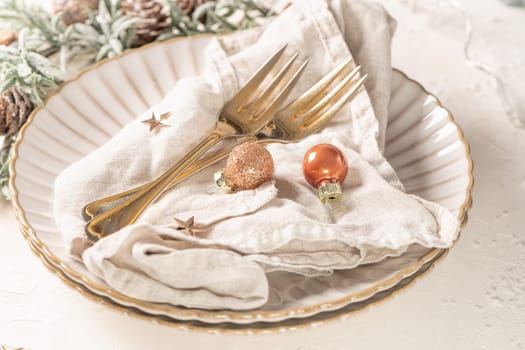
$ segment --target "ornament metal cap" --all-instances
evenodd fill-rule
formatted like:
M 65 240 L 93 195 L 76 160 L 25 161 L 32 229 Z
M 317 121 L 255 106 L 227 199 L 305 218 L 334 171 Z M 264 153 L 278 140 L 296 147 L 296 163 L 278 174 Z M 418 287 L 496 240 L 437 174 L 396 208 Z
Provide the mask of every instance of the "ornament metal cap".
M 221 170 L 214 173 L 214 180 L 216 184 L 221 191 L 225 193 L 232 193 L 233 191 L 231 187 L 227 185 L 223 175 L 223 170 Z
M 323 182 L 318 188 L 318 194 L 321 201 L 326 204 L 333 204 L 338 203 L 342 196 L 342 189 L 340 183 L 336 182 Z

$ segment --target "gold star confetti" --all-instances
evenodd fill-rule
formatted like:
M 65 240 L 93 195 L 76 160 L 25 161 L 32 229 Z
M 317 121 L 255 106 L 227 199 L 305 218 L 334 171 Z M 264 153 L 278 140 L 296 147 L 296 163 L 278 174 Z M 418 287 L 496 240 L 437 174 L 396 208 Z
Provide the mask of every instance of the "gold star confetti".
M 165 113 L 161 115 L 159 119 L 158 120 L 153 111 L 149 119 L 141 121 L 141 122 L 149 125 L 150 126 L 149 130 L 150 132 L 154 130 L 158 127 L 168 127 L 171 126 L 164 121 L 164 120 L 168 118 L 172 114 L 169 112 Z
M 184 233 L 192 237 L 199 233 L 205 232 L 205 229 L 201 226 L 199 226 L 195 225 L 195 221 L 193 216 L 189 218 L 189 219 L 184 221 L 177 218 L 174 218 L 176 225 L 176 230 L 182 231 Z

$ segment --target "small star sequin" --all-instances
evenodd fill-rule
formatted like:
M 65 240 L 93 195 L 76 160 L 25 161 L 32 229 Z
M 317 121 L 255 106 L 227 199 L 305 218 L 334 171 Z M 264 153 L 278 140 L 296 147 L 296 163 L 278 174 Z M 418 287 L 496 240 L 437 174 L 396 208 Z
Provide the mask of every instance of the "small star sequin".
M 202 226 L 195 225 L 195 221 L 193 216 L 188 219 L 184 221 L 177 218 L 174 218 L 176 225 L 175 229 L 181 231 L 184 233 L 192 237 L 193 237 L 197 234 L 204 232 L 205 232 L 205 230 Z
M 155 130 L 156 128 L 161 127 L 169 127 L 170 125 L 166 122 L 164 121 L 167 119 L 171 116 L 171 112 L 168 112 L 161 114 L 159 118 L 156 117 L 154 112 L 152 112 L 151 116 L 149 119 L 141 121 L 142 123 L 147 124 L 150 126 L 149 130 L 150 132 Z

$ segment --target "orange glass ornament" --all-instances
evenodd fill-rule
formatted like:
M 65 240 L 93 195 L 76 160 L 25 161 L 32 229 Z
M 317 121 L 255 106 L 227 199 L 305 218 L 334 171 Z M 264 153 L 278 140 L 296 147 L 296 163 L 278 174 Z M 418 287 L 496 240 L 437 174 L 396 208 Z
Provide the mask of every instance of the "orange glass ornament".
M 324 203 L 331 203 L 339 201 L 342 195 L 342 190 L 341 185 L 347 175 L 348 169 L 347 162 L 342 152 L 336 147 L 330 144 L 319 144 L 310 148 L 305 154 L 303 162 L 303 174 L 308 183 L 317 188 L 320 200 Z

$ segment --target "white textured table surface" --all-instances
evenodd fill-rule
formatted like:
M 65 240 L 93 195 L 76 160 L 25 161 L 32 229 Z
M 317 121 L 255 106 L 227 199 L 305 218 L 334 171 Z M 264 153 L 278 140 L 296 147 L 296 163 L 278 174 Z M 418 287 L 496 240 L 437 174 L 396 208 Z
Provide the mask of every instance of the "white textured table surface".
M 503 110 L 487 76 L 465 65 L 462 54 L 464 29 L 462 16 L 450 7 L 439 7 L 432 1 L 420 1 L 414 12 L 407 2 L 383 0 L 384 5 L 400 21 L 394 47 L 394 64 L 440 97 L 462 126 L 471 145 L 475 169 L 474 203 L 469 222 L 458 243 L 441 263 L 428 275 L 394 297 L 357 313 L 343 321 L 336 321 L 311 329 L 271 335 L 245 336 L 226 335 L 218 336 L 199 333 L 184 333 L 171 328 L 124 316 L 86 299 L 50 273 L 32 253 L 19 232 L 10 205 L 0 203 L 0 344 L 33 349 L 170 349 L 174 348 L 261 349 L 461 349 L 525 349 L 525 185 L 525 131 L 512 127 L 505 118 Z M 461 2 L 473 19 L 474 37 L 472 52 L 478 60 L 493 66 L 517 89 L 518 77 L 525 78 L 525 9 L 508 8 L 495 0 L 465 0 Z M 524 98 L 522 89 L 516 93 Z

